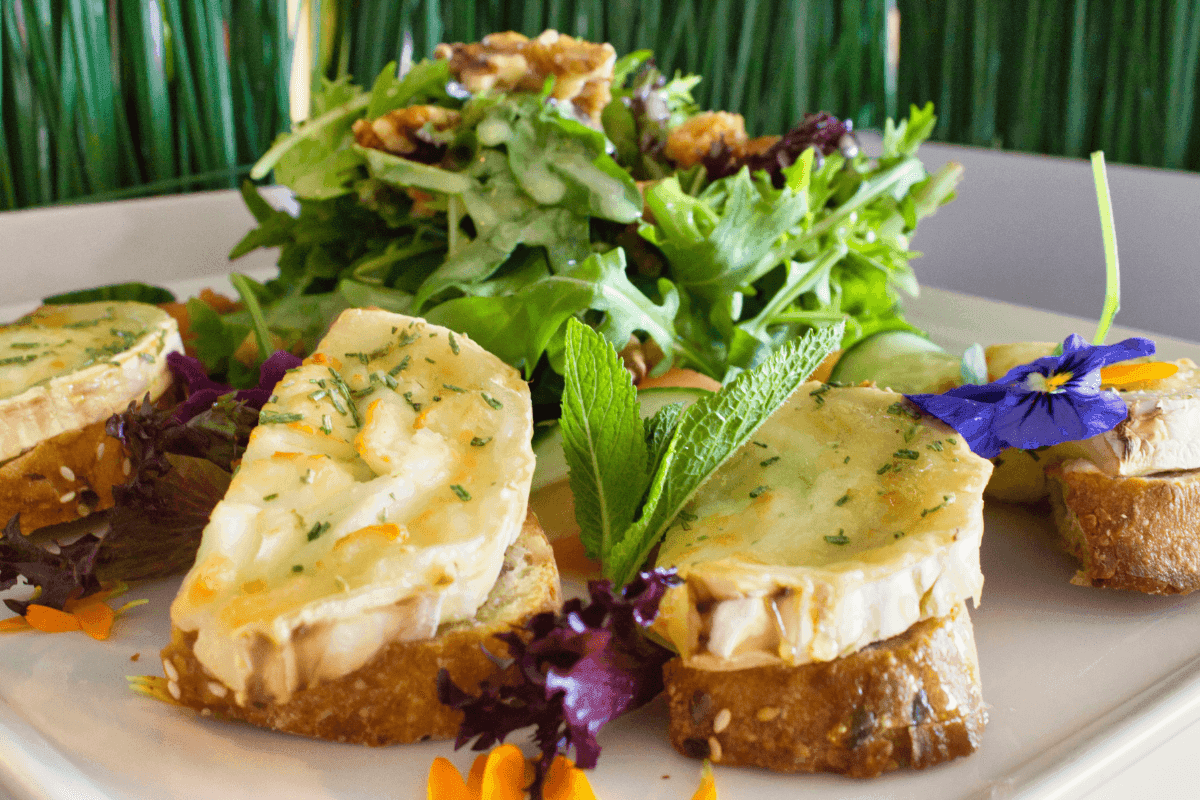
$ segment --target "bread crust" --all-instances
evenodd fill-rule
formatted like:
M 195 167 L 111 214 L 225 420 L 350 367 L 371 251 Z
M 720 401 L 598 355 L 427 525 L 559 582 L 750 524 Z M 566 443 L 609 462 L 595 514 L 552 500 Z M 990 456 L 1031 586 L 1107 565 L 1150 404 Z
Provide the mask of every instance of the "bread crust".
M 456 685 L 473 692 L 484 679 L 496 680 L 501 670 L 484 649 L 502 658 L 508 653 L 505 644 L 494 638 L 536 613 L 557 610 L 560 604 L 560 584 L 553 553 L 536 517 L 530 512 L 516 542 L 508 548 L 500 577 L 472 622 L 444 625 L 434 639 L 390 643 L 364 666 L 340 678 L 296 691 L 286 703 L 254 703 L 239 707 L 232 693 L 206 673 L 191 651 L 196 635 L 173 629 L 171 643 L 161 651 L 170 694 L 179 704 L 225 719 L 245 721 L 258 726 L 326 740 L 378 746 L 429 739 L 450 739 L 457 733 L 463 714 L 437 701 L 436 679 L 439 671 L 446 668 Z
M 128 479 L 126 454 L 122 442 L 106 434 L 106 419 L 81 428 L 58 434 L 0 465 L 0 522 L 9 520 L 19 512 L 21 532 L 26 535 L 42 527 L 76 520 L 114 506 L 113 487 L 124 483 Z
M 1081 566 L 1071 582 L 1077 585 L 1122 589 L 1154 594 L 1188 594 L 1200 586 L 1200 471 L 1175 472 L 1141 477 L 1108 475 L 1086 460 L 1078 459 L 1055 464 L 1047 469 L 1056 526 L 1065 549 L 1080 560 Z
M 920 769 L 975 752 L 988 716 L 982 700 L 973 630 L 965 604 L 960 604 L 950 615 L 920 621 L 901 634 L 835 660 L 795 666 L 771 665 L 736 671 L 709 671 L 686 666 L 677 658 L 663 668 L 670 711 L 670 739 L 679 753 L 727 765 L 760 767 L 782 772 L 833 772 L 855 777 L 872 777 L 903 767 Z

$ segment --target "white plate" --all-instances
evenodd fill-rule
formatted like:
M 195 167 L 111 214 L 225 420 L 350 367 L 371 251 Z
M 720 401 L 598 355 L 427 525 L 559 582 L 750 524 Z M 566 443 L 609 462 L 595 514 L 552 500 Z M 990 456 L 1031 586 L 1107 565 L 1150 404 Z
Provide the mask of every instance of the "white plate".
M 1200 717 L 1200 598 L 1163 598 L 1083 589 L 1067 584 L 1074 565 L 1052 547 L 1049 520 L 1024 509 L 989 505 L 982 557 L 987 580 L 981 608 L 973 614 L 990 720 L 979 754 L 924 772 L 900 772 L 866 782 L 830 776 L 786 776 L 750 770 L 717 769 L 721 800 L 760 800 L 801 796 L 812 799 L 1070 797 L 1085 791 L 1142 750 Z M 129 693 L 125 675 L 160 672 L 157 652 L 170 636 L 167 611 L 176 581 L 143 587 L 132 595 L 151 602 L 120 619 L 109 642 L 95 642 L 82 635 L 8 634 L 0 645 L 0 786 L 16 798 L 195 798 L 212 799 L 422 798 L 429 763 L 437 755 L 448 756 L 464 769 L 473 756 L 441 743 L 374 749 L 318 742 L 203 718 Z M 690 798 L 697 784 L 700 764 L 676 755 L 665 739 L 665 709 L 660 701 L 609 726 L 600 737 L 605 753 L 590 780 L 600 799 Z M 1060 337 L 1073 330 L 1089 336 L 1092 323 L 931 289 L 910 306 L 912 318 L 948 347 L 963 348 L 973 342 Z M 1169 357 L 1195 350 L 1186 343 L 1160 339 L 1160 350 Z M 199 278 L 174 284 L 188 293 L 211 279 Z

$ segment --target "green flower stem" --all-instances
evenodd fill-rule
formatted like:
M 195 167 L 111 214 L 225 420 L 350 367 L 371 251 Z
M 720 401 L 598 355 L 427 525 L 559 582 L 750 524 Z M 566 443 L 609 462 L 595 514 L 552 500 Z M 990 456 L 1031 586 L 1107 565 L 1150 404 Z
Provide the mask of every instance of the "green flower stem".
M 1100 345 L 1104 343 L 1112 322 L 1120 308 L 1120 278 L 1115 226 L 1106 172 L 1106 166 L 1103 150 L 1091 153 L 1091 158 L 1104 244 L 1106 268 L 1106 291 L 1103 309 L 1093 344 Z

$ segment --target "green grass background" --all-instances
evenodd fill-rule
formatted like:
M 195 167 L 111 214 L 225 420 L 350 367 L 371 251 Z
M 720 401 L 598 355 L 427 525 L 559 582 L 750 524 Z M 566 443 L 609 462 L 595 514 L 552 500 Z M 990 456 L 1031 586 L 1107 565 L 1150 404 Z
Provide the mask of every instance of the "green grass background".
M 827 110 L 869 128 L 917 103 L 933 100 L 940 116 L 935 138 L 945 141 L 1078 156 L 1103 148 L 1111 161 L 1200 169 L 1200 128 L 1195 119 L 1200 53 L 1200 5 L 1191 0 L 545 0 L 307 0 L 317 21 L 312 63 L 315 75 L 347 72 L 367 82 L 389 61 L 428 56 L 439 41 L 473 41 L 489 31 L 515 29 L 532 35 L 546 28 L 613 43 L 619 53 L 651 47 L 663 68 L 704 74 L 697 96 L 703 106 L 743 112 L 752 133 L 782 132 L 806 111 Z M 292 47 L 285 0 L 0 0 L 0 210 L 233 186 L 278 133 L 289 126 L 288 92 Z

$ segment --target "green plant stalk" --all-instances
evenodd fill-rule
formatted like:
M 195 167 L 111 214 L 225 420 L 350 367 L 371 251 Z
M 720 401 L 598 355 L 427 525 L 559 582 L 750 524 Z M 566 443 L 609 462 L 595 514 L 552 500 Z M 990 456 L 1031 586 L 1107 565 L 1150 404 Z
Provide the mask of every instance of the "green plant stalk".
M 239 273 L 231 273 L 230 281 L 240 297 L 252 319 L 255 338 L 258 346 L 260 363 L 270 356 L 273 351 L 271 334 L 256 293 L 250 280 L 247 276 Z
M 1106 172 L 1106 167 L 1103 150 L 1091 153 L 1091 160 L 1096 191 L 1104 244 L 1106 268 L 1106 291 L 1102 313 L 1093 344 L 1100 345 L 1104 343 L 1112 322 L 1120 308 L 1120 278 L 1115 226 Z

